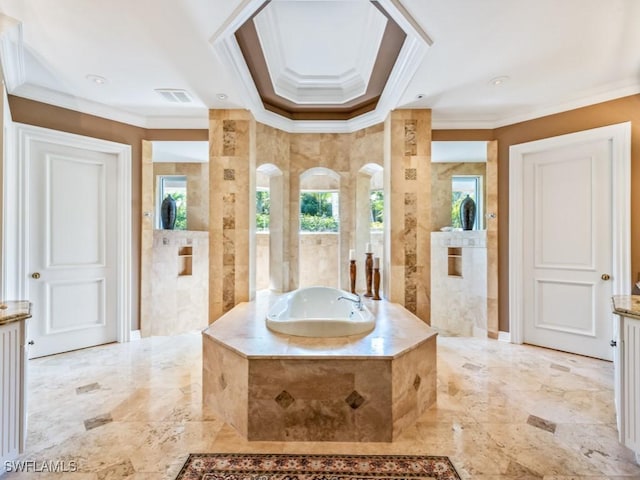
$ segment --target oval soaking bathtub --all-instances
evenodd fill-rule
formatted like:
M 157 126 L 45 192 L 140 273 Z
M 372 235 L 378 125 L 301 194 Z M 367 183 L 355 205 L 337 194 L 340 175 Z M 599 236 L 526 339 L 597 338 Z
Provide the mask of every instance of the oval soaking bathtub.
M 266 319 L 267 327 L 273 331 L 289 335 L 309 337 L 335 337 L 361 334 L 371 331 L 375 326 L 375 317 L 362 303 L 358 309 L 358 300 L 355 295 L 339 289 L 327 287 L 309 287 L 296 290 L 279 298 L 269 310 Z

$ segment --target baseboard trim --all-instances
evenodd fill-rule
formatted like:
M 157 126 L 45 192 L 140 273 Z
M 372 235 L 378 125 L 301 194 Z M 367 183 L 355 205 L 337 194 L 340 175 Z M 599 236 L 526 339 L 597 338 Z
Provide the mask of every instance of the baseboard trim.
M 511 336 L 510 332 L 499 331 L 498 336 L 498 341 L 501 341 L 511 343 Z

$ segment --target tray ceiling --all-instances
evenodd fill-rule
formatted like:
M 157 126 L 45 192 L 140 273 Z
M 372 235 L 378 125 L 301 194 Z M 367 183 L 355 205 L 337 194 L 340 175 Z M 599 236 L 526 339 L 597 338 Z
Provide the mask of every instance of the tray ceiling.
M 383 121 L 390 109 L 394 107 L 414 74 L 432 40 L 399 4 L 390 0 L 337 1 L 333 0 L 263 0 L 247 3 L 212 39 L 212 44 L 226 65 L 234 74 L 250 103 L 250 109 L 258 120 L 291 131 L 351 131 Z
M 84 0 L 0 0 L 0 56 L 7 89 L 11 94 L 147 128 L 207 128 L 209 109 L 250 109 L 259 121 L 290 131 L 351 131 L 382 120 L 394 108 L 431 108 L 434 128 L 493 128 L 640 92 L 640 28 L 640 2 L 636 0 L 481 0 L 271 0 L 112 0 L 103 3 Z M 405 37 L 398 53 L 388 53 L 384 38 L 393 21 Z M 263 85 L 250 70 L 248 53 L 263 61 Z M 256 32 L 242 51 L 237 33 L 246 23 Z M 384 58 L 391 72 L 375 74 Z M 374 87 L 381 92 L 362 100 Z M 349 102 L 363 102 L 357 110 Z

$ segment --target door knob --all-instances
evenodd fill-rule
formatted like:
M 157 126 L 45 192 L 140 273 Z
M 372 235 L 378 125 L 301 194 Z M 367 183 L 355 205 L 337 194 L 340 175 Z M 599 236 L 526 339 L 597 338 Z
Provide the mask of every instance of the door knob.
M 33 345 L 36 343 L 32 340 L 31 339 L 28 343 L 28 345 Z
M 612 347 L 616 347 L 617 345 L 617 344 L 616 340 L 611 340 L 610 342 L 610 346 Z
M 40 278 L 40 273 L 38 272 L 33 272 L 35 273 L 31 273 L 33 274 L 31 275 L 33 279 L 37 279 L 36 280 Z
M 601 275 L 601 279 L 605 281 L 609 280 L 611 278 L 610 275 L 605 273 Z

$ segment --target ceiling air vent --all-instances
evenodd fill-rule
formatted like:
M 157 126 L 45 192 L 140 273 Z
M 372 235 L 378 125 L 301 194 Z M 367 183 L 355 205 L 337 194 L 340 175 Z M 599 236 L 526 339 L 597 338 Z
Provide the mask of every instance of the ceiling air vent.
M 181 89 L 163 89 L 156 89 L 154 90 L 166 100 L 172 103 L 191 103 L 192 101 L 191 95 L 185 90 Z

